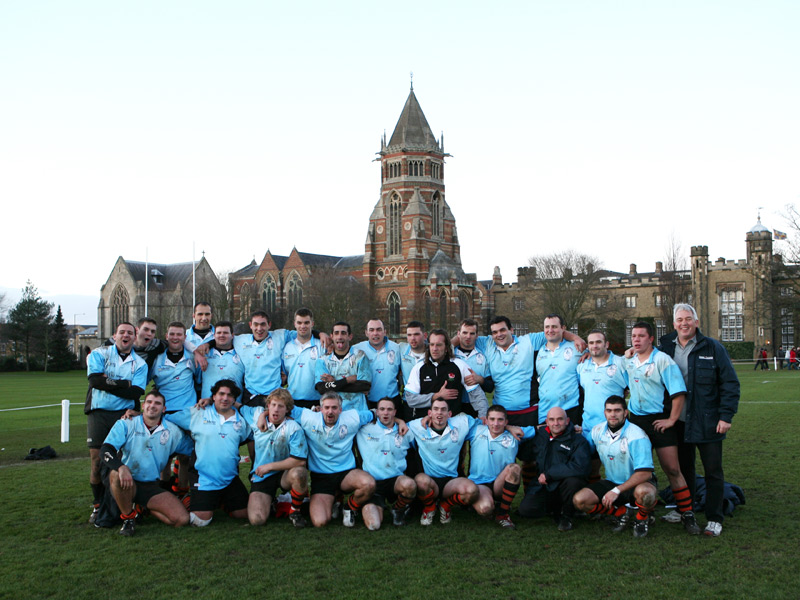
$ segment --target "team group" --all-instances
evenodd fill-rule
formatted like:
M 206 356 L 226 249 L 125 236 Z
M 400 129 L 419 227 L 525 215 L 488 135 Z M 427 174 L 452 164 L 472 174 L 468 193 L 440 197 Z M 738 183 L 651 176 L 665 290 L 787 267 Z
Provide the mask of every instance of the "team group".
M 631 347 L 623 357 L 611 353 L 604 331 L 592 330 L 585 341 L 567 330 L 560 315 L 545 317 L 544 332 L 515 336 L 509 319 L 498 315 L 489 322 L 491 336 L 478 336 L 478 323 L 464 319 L 455 336 L 415 321 L 408 323 L 406 344 L 390 341 L 380 319 L 367 322 L 366 340 L 353 346 L 351 325 L 339 321 L 329 334 L 316 331 L 310 309 L 296 311 L 293 330 L 272 330 L 269 316 L 260 310 L 251 315 L 248 334 L 235 335 L 231 321 L 213 323 L 210 304 L 196 304 L 191 328 L 170 322 L 164 342 L 157 338 L 155 320 L 119 324 L 112 339 L 87 357 L 89 388 L 86 405 L 94 507 L 90 521 L 94 523 L 107 488 L 120 510 L 123 535 L 133 535 L 137 518 L 148 512 L 169 525 L 208 525 L 218 507 L 257 526 L 266 522 L 280 490 L 290 495 L 289 518 L 294 527 L 306 526 L 306 514 L 317 528 L 342 515 L 344 526 L 353 527 L 359 515 L 368 529 L 378 530 L 388 507 L 394 526 L 405 525 L 413 502 L 421 507 L 420 524 L 449 523 L 455 506 L 464 506 L 508 529 L 516 528 L 508 511 L 521 485 L 525 491 L 517 513 L 524 518 L 551 517 L 561 532 L 571 530 L 576 512 L 609 519 L 614 532 L 631 528 L 635 537 L 645 537 L 653 523 L 657 496 L 652 449 L 669 481 L 677 508 L 661 519 L 681 523 L 688 533 L 718 536 L 723 528 L 722 442 L 738 407 L 739 382 L 723 345 L 699 332 L 696 310 L 686 303 L 674 306 L 674 330 L 655 347 L 652 326 L 644 321 L 632 326 Z M 696 454 L 699 450 L 706 480 L 706 528 L 701 531 L 693 512 Z M 252 462 L 250 492 L 239 477 L 240 447 L 247 443 Z M 150 381 L 155 386 L 139 401 Z

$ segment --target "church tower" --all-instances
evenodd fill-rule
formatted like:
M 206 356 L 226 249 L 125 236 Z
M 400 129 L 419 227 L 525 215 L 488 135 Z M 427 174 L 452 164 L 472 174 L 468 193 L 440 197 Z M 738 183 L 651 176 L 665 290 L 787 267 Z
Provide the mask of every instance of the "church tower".
M 378 154 L 381 168 L 381 184 L 380 197 L 371 214 L 363 264 L 364 281 L 373 292 L 381 314 L 386 317 L 389 333 L 397 335 L 408 321 L 419 318 L 428 326 L 449 326 L 454 318 L 465 312 L 472 313 L 471 307 L 459 311 L 459 286 L 469 284 L 461 266 L 460 250 L 454 217 L 445 199 L 444 170 L 446 155 L 442 135 L 437 141 L 416 97 L 412 86 L 400 117 L 388 142 L 384 133 Z

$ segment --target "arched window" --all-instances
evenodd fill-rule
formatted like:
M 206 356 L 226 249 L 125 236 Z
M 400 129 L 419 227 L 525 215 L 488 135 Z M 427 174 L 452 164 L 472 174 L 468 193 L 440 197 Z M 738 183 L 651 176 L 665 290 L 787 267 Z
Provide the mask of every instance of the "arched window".
M 446 292 L 442 291 L 439 297 L 439 327 L 449 332 L 449 298 Z
M 431 210 L 433 221 L 433 236 L 442 236 L 442 227 L 441 222 L 442 216 L 441 201 L 439 193 L 435 192 L 432 197 Z
M 459 302 L 459 318 L 462 320 L 471 318 L 471 302 L 469 296 L 466 291 L 461 291 L 458 296 Z
M 432 322 L 432 306 L 431 297 L 429 291 L 425 290 L 423 297 L 423 302 L 424 316 L 425 322 L 429 327 Z
M 288 307 L 293 310 L 302 306 L 303 302 L 303 285 L 302 280 L 297 272 L 293 271 L 287 283 L 287 295 Z
M 398 194 L 393 194 L 390 201 L 389 220 L 389 246 L 388 251 L 389 255 L 394 255 L 401 254 L 402 249 L 401 242 L 402 223 L 401 210 L 401 200 Z
M 122 322 L 129 321 L 129 296 L 126 289 L 119 283 L 113 291 L 111 305 L 111 311 L 112 331 L 115 332 L 118 325 Z
M 262 283 L 262 305 L 268 313 L 275 313 L 277 306 L 277 287 L 274 278 L 269 274 Z
M 400 306 L 401 304 L 400 299 L 397 293 L 393 291 L 390 294 L 387 299 L 387 303 L 389 316 L 388 323 L 389 321 L 389 333 L 393 335 L 398 335 L 400 332 Z
M 240 302 L 240 320 L 249 320 L 252 307 L 252 299 L 251 288 L 248 283 L 244 283 L 241 287 L 239 292 Z

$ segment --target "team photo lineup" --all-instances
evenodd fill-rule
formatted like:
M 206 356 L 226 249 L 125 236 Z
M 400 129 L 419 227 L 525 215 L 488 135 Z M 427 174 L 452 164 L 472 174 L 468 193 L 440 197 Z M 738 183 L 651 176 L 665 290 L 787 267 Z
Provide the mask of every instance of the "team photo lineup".
M 655 453 L 676 507 L 660 516 L 663 526 L 680 526 L 690 535 L 720 536 L 724 520 L 722 445 L 738 407 L 740 388 L 731 360 L 721 343 L 702 334 L 694 307 L 677 303 L 673 310 L 674 331 L 656 341 L 650 322 L 634 323 L 625 355 L 612 354 L 604 331 L 591 329 L 585 340 L 567 329 L 561 316 L 552 313 L 543 320 L 541 332 L 516 336 L 507 316 L 492 317 L 482 337 L 477 320 L 463 319 L 456 331 L 429 330 L 419 320 L 407 323 L 405 343 L 391 341 L 380 318 L 363 324 L 335 323 L 330 332 L 316 331 L 311 309 L 296 310 L 293 329 L 271 329 L 270 315 L 260 310 L 249 315 L 249 333 L 236 334 L 232 321 L 214 321 L 211 304 L 197 302 L 190 328 L 177 321 L 164 325 L 146 317 L 137 323 L 119 322 L 112 338 L 86 358 L 89 386 L 85 406 L 93 506 L 89 523 L 117 528 L 123 536 L 134 535 L 138 522 L 153 517 L 172 527 L 210 525 L 217 510 L 257 526 L 284 515 L 294 528 L 322 527 L 339 518 L 345 527 L 363 526 L 372 532 L 391 520 L 391 526 L 445 526 L 455 519 L 488 519 L 511 531 L 517 519 L 546 519 L 561 533 L 584 527 L 604 527 L 642 539 L 654 527 L 659 490 L 653 457 Z M 695 515 L 696 456 L 699 452 L 705 479 L 704 524 Z M 366 340 L 353 345 L 353 326 L 363 327 Z M 251 467 L 247 483 L 239 475 L 243 460 Z

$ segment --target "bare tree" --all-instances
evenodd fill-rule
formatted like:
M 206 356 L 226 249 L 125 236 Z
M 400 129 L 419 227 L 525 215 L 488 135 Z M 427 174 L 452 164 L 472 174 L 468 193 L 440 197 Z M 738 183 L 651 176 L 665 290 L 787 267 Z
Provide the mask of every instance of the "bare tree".
M 671 324 L 673 320 L 673 306 L 678 303 L 686 302 L 691 291 L 691 274 L 688 270 L 688 262 L 680 242 L 673 232 L 669 237 L 665 251 L 665 257 L 662 263 L 662 270 L 659 278 L 658 305 L 660 302 L 660 313 L 666 324 Z
M 304 285 L 303 296 L 303 301 L 314 313 L 316 328 L 322 331 L 330 332 L 334 323 L 341 320 L 346 321 L 357 331 L 371 316 L 373 305 L 368 289 L 361 281 L 333 267 L 319 267 L 313 271 L 312 275 Z
M 535 292 L 531 298 L 532 320 L 538 320 L 551 313 L 556 313 L 562 316 L 569 329 L 583 320 L 601 320 L 614 309 L 611 302 L 595 302 L 603 273 L 600 262 L 597 257 L 580 253 L 571 249 L 546 255 L 534 256 L 529 259 L 529 265 L 533 269 L 532 278 L 528 283 L 534 288 Z

